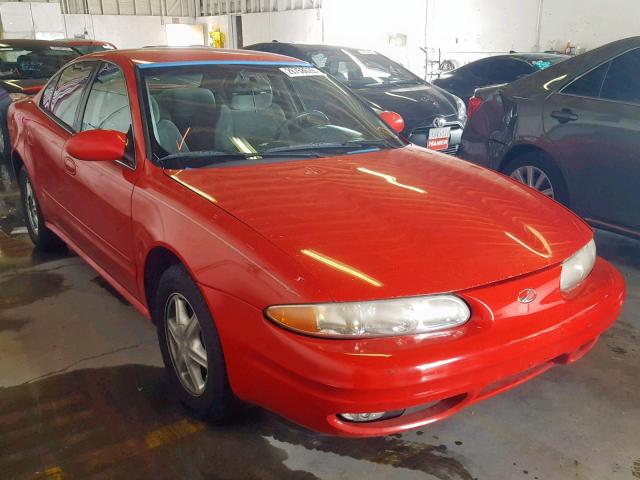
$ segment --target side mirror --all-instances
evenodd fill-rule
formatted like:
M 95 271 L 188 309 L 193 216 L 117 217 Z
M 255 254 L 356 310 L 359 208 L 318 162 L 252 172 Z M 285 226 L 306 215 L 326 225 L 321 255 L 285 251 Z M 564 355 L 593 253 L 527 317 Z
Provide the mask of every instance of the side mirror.
M 401 133 L 405 128 L 405 124 L 404 120 L 402 116 L 396 112 L 392 111 L 382 111 L 379 116 L 391 129 L 397 133 Z
M 65 145 L 66 154 L 76 159 L 86 161 L 113 161 L 120 160 L 124 157 L 127 140 L 126 134 L 113 130 L 90 130 L 79 132 L 68 139 Z

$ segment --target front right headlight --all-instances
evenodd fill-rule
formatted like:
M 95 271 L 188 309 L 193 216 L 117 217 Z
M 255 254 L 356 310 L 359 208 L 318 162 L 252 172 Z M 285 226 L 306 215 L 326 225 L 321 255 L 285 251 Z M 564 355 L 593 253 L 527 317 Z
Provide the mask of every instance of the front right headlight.
M 265 312 L 268 318 L 279 325 L 299 333 L 328 338 L 358 338 L 420 334 L 458 327 L 468 321 L 471 315 L 470 309 L 462 299 L 453 294 L 436 295 L 358 302 L 350 302 L 298 305 L 282 305 L 268 307 Z
M 570 257 L 563 262 L 560 280 L 560 291 L 565 292 L 570 291 L 581 283 L 591 272 L 595 263 L 596 257 L 596 247 L 593 237 L 587 244 Z

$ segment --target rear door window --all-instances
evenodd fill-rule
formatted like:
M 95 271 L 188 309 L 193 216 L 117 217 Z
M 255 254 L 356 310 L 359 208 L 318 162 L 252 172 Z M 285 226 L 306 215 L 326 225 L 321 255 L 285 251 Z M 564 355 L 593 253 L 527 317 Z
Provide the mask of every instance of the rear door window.
M 95 62 L 79 62 L 66 67 L 61 73 L 57 84 L 51 99 L 49 111 L 59 120 L 72 130 L 74 129 L 76 115 L 84 92 L 95 65 Z

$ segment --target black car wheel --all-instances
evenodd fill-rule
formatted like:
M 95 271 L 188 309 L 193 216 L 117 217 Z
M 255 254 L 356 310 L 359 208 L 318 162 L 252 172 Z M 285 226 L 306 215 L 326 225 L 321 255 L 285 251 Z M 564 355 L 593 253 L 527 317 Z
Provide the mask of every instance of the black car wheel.
M 568 206 L 568 193 L 564 180 L 560 171 L 550 158 L 543 154 L 531 152 L 517 157 L 504 168 L 504 173 L 514 179 L 538 191 L 544 195 Z
M 23 167 L 19 173 L 19 181 L 22 203 L 22 208 L 25 221 L 29 235 L 34 245 L 40 250 L 49 251 L 60 249 L 64 244 L 53 232 L 46 227 L 44 218 L 34 189 L 30 177 Z
M 183 265 L 174 265 L 164 272 L 159 281 L 153 313 L 169 386 L 173 393 L 191 410 L 198 416 L 211 421 L 221 420 L 229 413 L 232 395 L 228 381 L 222 349 L 214 322 L 207 306 L 197 286 Z

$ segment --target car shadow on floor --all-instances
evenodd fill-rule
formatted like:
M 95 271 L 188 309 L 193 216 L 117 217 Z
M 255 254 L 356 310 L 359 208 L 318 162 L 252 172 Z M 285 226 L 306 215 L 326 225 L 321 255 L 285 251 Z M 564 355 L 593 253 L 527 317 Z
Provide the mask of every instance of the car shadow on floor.
M 288 455 L 281 445 L 301 446 L 319 456 L 322 452 L 339 455 L 389 468 L 400 467 L 446 479 L 472 479 L 470 475 L 459 461 L 450 456 L 446 446 L 404 441 L 398 438 L 347 439 L 321 435 L 305 430 L 261 409 L 243 406 L 239 408 L 236 422 L 219 425 L 212 425 L 190 417 L 188 412 L 166 394 L 163 369 L 138 364 L 113 367 L 80 370 L 42 378 L 22 385 L 0 389 L 0 468 L 10 478 L 46 478 L 57 472 L 59 478 L 155 478 L 226 479 L 250 478 L 263 479 L 316 479 L 312 473 L 292 470 L 286 464 Z

